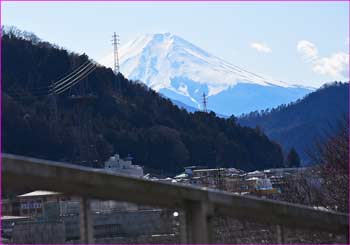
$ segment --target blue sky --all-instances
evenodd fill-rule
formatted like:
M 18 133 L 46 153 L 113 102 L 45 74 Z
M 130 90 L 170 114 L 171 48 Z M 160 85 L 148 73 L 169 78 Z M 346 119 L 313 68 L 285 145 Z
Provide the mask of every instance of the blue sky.
M 291 83 L 317 87 L 326 82 L 337 80 L 348 81 L 349 73 L 349 2 L 289 2 L 285 3 L 267 2 L 262 3 L 252 2 L 245 3 L 235 2 L 192 2 L 188 3 L 180 2 L 72 2 L 2 2 L 2 25 L 15 25 L 21 29 L 33 32 L 43 39 L 57 44 L 72 51 L 87 54 L 98 61 L 112 51 L 111 36 L 115 30 L 120 36 L 122 44 L 143 34 L 150 33 L 170 32 L 180 36 L 211 53 L 232 63 L 251 71 L 268 75 L 276 79 Z

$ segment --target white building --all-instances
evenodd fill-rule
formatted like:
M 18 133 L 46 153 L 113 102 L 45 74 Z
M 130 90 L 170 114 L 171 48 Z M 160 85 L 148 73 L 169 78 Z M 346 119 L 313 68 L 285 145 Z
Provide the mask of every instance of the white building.
M 124 159 L 120 158 L 119 154 L 115 154 L 115 155 L 110 157 L 105 163 L 104 169 L 100 171 L 105 171 L 118 174 L 126 175 L 134 177 L 144 177 L 143 168 L 137 165 L 133 165 L 130 157 Z M 134 210 L 138 210 L 138 206 L 136 204 L 125 202 L 121 202 L 110 200 L 91 200 L 91 203 L 90 203 L 92 211 L 96 213 L 112 213 L 116 211 Z
M 261 179 L 257 179 L 256 184 L 256 189 L 259 190 L 271 190 L 273 189 L 272 184 L 270 180 L 271 179 L 265 178 Z
M 133 165 L 131 159 L 129 158 L 125 159 L 121 159 L 119 155 L 120 154 L 115 154 L 115 155 L 109 158 L 105 163 L 105 170 L 115 173 L 133 176 L 136 177 L 143 177 L 144 173 L 143 174 L 143 169 L 142 167 L 137 165 Z
M 261 171 L 255 170 L 257 171 L 249 172 L 246 174 L 247 179 L 248 178 L 255 178 L 253 177 L 258 178 L 266 178 L 266 174 L 262 171 Z

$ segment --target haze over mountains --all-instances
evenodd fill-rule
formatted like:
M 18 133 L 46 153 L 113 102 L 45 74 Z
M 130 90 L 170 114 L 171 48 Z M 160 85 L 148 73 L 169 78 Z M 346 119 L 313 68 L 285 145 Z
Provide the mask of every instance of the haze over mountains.
M 237 115 L 252 111 L 275 107 L 281 104 L 296 100 L 311 92 L 311 88 L 292 85 L 248 71 L 221 59 L 211 54 L 178 36 L 168 33 L 162 34 L 151 34 L 142 36 L 129 42 L 120 48 L 120 70 L 129 79 L 142 81 L 149 87 L 171 99 L 201 110 L 202 93 L 207 93 L 209 102 L 208 109 L 223 115 Z M 113 55 L 112 53 L 99 62 L 112 68 L 113 62 Z

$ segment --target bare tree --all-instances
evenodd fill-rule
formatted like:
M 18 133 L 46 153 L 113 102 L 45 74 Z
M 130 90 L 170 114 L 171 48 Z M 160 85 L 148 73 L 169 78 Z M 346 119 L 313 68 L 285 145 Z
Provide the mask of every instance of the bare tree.
M 348 200 L 349 196 L 349 129 L 348 118 L 339 122 L 339 129 L 337 133 L 322 144 L 318 144 L 316 153 L 313 157 L 313 160 L 320 164 L 320 174 L 323 180 L 322 185 L 324 189 L 324 199 L 330 208 L 347 213 L 349 210 Z
M 349 133 L 348 120 L 344 119 L 338 123 L 338 129 L 336 133 L 329 137 L 322 143 L 317 143 L 314 151 L 309 154 L 315 166 L 300 171 L 296 174 L 286 178 L 285 188 L 281 198 L 286 201 L 312 206 L 323 207 L 330 209 L 347 213 L 349 211 L 348 207 L 349 179 Z
M 298 172 L 285 177 L 283 189 L 281 195 L 277 198 L 288 202 L 301 204 L 311 206 L 324 206 L 323 202 L 322 179 L 320 173 L 321 171 L 319 166 L 315 166 L 310 168 L 301 168 Z

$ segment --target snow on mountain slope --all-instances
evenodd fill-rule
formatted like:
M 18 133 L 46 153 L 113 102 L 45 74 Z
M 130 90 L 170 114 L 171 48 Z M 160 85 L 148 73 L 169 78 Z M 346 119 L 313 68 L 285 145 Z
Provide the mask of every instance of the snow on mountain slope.
M 279 81 L 267 78 L 264 76 L 253 73 L 231 64 L 199 48 L 178 36 L 168 33 L 163 34 L 151 34 L 139 37 L 135 40 L 129 42 L 120 48 L 119 56 L 120 58 L 120 71 L 128 78 L 134 80 L 140 80 L 156 91 L 164 94 L 172 99 L 178 100 L 186 104 L 200 108 L 201 95 L 205 92 L 209 96 L 218 96 L 223 92 L 227 90 L 231 90 L 238 84 L 252 84 L 264 87 L 277 87 L 289 90 L 297 87 Z M 113 55 L 112 53 L 99 62 L 102 64 L 111 67 L 113 66 Z M 216 108 L 216 112 L 220 113 L 220 108 Z M 224 110 L 226 113 L 231 110 Z

